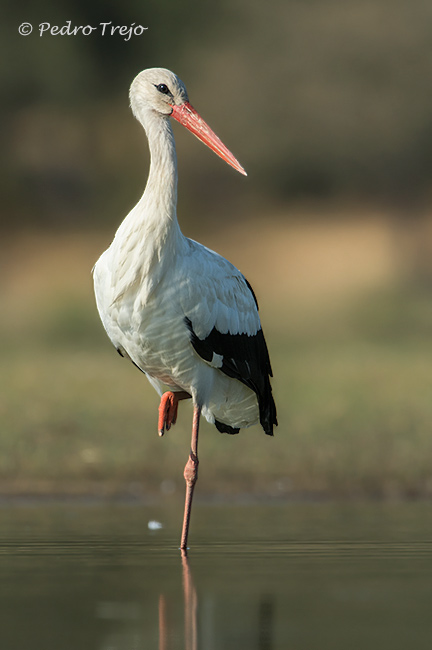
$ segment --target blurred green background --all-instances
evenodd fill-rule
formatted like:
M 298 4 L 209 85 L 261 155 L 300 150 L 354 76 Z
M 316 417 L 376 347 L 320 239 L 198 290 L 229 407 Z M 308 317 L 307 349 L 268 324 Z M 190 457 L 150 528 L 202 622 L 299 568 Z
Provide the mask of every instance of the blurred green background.
M 273 440 L 254 427 L 230 438 L 204 423 L 200 444 L 200 496 L 234 495 L 409 498 L 432 495 L 431 389 L 432 385 L 432 91 L 432 5 L 425 0 L 404 3 L 391 0 L 225 1 L 78 2 L 45 0 L 36 4 L 10 4 L 1 26 L 2 141 L 0 274 L 2 363 L 0 398 L 0 493 L 170 497 L 183 492 L 183 468 L 189 448 L 191 407 L 182 403 L 177 426 L 160 440 L 156 432 L 158 397 L 143 377 L 116 354 L 100 326 L 92 292 L 91 267 L 110 242 L 116 227 L 142 194 L 148 166 L 146 137 L 128 109 L 128 88 L 136 73 L 149 66 L 169 67 L 185 81 L 191 101 L 245 167 L 249 176 L 243 180 L 182 129 L 175 127 L 179 164 L 179 217 L 184 233 L 225 255 L 243 271 L 256 290 L 273 363 L 280 425 Z M 149 30 L 126 41 L 118 35 L 39 36 L 41 21 L 62 27 L 70 20 L 72 26 L 141 24 Z M 25 21 L 34 25 L 32 34 L 20 37 L 17 27 Z

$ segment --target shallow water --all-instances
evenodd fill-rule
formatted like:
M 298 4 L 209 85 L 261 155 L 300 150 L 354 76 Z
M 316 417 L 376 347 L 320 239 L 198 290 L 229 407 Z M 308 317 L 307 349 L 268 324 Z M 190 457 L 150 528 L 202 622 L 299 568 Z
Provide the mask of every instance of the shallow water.
M 196 504 L 193 512 L 188 561 L 178 551 L 182 508 L 131 506 L 72 505 L 0 507 L 0 648 L 7 650 L 133 650 L 150 649 L 167 650 L 294 649 L 430 648 L 432 643 L 432 532 L 431 505 L 424 503 L 400 504 L 311 504 L 221 506 Z M 148 521 L 160 521 L 162 528 L 150 531 Z

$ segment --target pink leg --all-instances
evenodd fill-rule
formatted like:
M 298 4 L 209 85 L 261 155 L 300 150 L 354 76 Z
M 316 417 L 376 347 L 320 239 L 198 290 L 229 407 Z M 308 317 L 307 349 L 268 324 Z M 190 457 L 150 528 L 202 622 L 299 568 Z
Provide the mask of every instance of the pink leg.
M 159 436 L 163 436 L 165 431 L 170 429 L 171 426 L 175 424 L 177 418 L 178 404 L 179 401 L 185 399 L 190 398 L 190 395 L 184 391 L 175 392 L 169 391 L 163 394 L 161 400 L 159 407 L 158 430 Z
M 197 453 L 198 443 L 199 423 L 201 411 L 201 406 L 195 406 L 194 411 L 192 432 L 191 449 L 188 461 L 185 467 L 184 474 L 186 485 L 186 493 L 184 515 L 181 543 L 180 549 L 187 549 L 187 545 L 188 535 L 193 493 L 198 473 L 198 457 Z

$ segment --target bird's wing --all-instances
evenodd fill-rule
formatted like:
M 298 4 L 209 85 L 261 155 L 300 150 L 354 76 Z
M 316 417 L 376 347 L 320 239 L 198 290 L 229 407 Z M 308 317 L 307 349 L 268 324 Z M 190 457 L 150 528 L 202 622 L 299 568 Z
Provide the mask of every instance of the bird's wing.
M 270 434 L 276 421 L 276 412 L 271 390 L 269 377 L 272 373 L 269 356 L 258 313 L 258 306 L 253 290 L 245 278 L 235 267 L 222 257 L 192 241 L 193 253 L 183 267 L 188 269 L 186 274 L 180 273 L 178 291 L 186 325 L 190 332 L 190 341 L 196 353 L 206 362 L 229 376 L 242 382 L 256 393 L 259 405 L 261 423 L 265 431 Z
M 200 338 L 206 338 L 214 327 L 222 334 L 240 334 L 254 335 L 260 329 L 260 322 L 256 300 L 252 290 L 242 274 L 230 263 L 219 255 L 200 245 L 197 253 L 187 262 L 185 275 L 181 274 L 179 279 L 182 285 L 179 289 L 184 312 L 194 325 L 194 330 Z

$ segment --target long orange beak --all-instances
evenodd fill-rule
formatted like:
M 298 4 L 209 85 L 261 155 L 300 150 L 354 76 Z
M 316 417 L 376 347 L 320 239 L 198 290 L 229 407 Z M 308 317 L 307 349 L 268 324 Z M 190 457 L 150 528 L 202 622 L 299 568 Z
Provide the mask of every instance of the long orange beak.
M 247 173 L 237 160 L 191 105 L 188 101 L 179 106 L 174 105 L 171 116 L 177 121 L 184 126 L 226 162 L 246 177 Z

